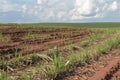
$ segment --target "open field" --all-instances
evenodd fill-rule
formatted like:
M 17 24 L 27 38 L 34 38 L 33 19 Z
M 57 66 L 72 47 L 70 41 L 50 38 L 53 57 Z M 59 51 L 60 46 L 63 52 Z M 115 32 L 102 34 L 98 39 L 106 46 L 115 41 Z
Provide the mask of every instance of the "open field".
M 0 24 L 0 26 L 4 27 L 2 26 L 6 27 L 4 26 L 10 27 L 14 27 L 23 28 L 30 27 L 28 28 L 32 27 L 30 28 L 35 27 L 33 28 L 40 27 L 44 27 L 42 28 L 46 27 L 50 28 L 50 27 L 54 28 L 52 27 L 57 28 L 55 27 L 60 28 L 72 27 L 76 28 L 74 27 L 78 27 L 81 28 L 79 27 L 84 28 L 109 28 L 118 27 L 119 29 L 120 25 L 119 27 L 120 23 L 118 22 L 113 23 L 115 22 L 107 22 L 109 23 L 106 22 L 104 23 L 42 23 L 38 24 L 40 23 L 36 24 L 38 23 L 34 24 Z
M 56 23 L 52 24 L 49 23 L 47 24 L 0 24 L 0 80 L 100 80 L 104 79 L 107 80 L 120 80 L 120 46 L 119 48 L 120 42 L 120 23 L 69 23 L 63 23 L 65 24 L 60 23 Z M 103 74 L 104 75 L 99 75 L 99 74 Z

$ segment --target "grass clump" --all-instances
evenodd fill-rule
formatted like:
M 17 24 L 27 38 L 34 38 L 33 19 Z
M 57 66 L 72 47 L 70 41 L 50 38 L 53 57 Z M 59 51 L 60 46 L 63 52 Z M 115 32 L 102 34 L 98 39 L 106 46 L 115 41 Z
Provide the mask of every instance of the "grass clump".
M 0 80 L 10 80 L 9 76 L 6 72 L 5 74 L 0 73 Z
M 62 58 L 61 55 L 59 55 L 53 54 L 53 65 L 52 66 L 48 66 L 43 69 L 47 77 L 51 80 L 51 79 L 55 79 L 59 74 L 67 70 L 68 68 L 68 63 L 69 65 L 70 61 L 68 61 L 64 63 Z
M 34 74 L 29 74 L 31 75 L 25 74 L 23 74 L 16 79 L 18 80 L 33 80 L 34 76 Z
M 62 70 L 63 65 L 62 61 L 62 57 L 55 54 L 53 56 L 53 66 L 47 66 L 44 71 L 47 76 L 51 79 L 55 78 L 59 72 L 60 73 Z
M 33 40 L 40 39 L 42 40 L 49 37 L 49 34 L 35 34 L 31 32 L 29 32 L 25 34 L 25 39 L 29 40 Z
M 27 40 L 31 39 L 29 40 L 35 40 L 35 37 L 33 33 L 31 32 L 29 32 L 25 34 L 25 39 L 29 39 Z
M 2 33 L 0 33 L 0 41 L 4 43 L 9 43 L 12 39 L 10 35 L 5 35 L 4 37 Z

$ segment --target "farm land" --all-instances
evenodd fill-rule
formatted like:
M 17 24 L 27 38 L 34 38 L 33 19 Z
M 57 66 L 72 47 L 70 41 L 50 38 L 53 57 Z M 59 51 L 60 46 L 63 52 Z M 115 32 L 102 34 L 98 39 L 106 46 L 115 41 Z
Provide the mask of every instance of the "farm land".
M 0 80 L 99 80 L 97 79 L 102 80 L 102 79 L 109 80 L 119 80 L 120 78 L 120 27 L 119 29 L 120 23 L 50 23 L 42 24 L 44 23 L 41 24 L 0 24 Z

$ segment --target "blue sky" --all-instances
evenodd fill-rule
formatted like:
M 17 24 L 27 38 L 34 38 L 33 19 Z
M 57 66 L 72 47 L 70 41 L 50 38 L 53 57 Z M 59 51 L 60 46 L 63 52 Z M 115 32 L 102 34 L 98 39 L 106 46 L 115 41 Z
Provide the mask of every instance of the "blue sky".
M 31 23 L 48 22 L 120 22 L 120 0 L 0 0 L 0 23 Z

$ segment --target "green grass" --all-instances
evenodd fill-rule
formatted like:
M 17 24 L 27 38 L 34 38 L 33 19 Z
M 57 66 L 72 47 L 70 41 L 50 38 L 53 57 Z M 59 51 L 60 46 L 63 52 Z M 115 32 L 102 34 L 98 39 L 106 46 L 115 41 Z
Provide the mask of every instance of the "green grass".
M 35 34 L 31 32 L 29 32 L 25 34 L 25 39 L 29 40 L 33 40 L 40 39 L 42 40 L 49 37 L 49 34 Z
M 12 40 L 10 35 L 5 35 L 4 37 L 2 33 L 0 33 L 0 42 L 7 43 L 8 43 Z
M 34 74 L 32 74 L 28 75 L 24 73 L 25 74 L 23 74 L 18 78 L 16 79 L 19 80 L 33 80 L 34 76 Z
M 95 22 L 97 23 L 38 23 L 34 24 L 36 23 L 30 24 L 0 24 L 1 27 L 2 25 L 2 27 L 7 25 L 8 26 L 20 28 L 37 28 L 41 27 L 45 28 L 43 27 L 52 28 L 64 28 L 68 27 L 68 28 L 72 27 L 76 27 L 89 28 L 115 28 L 115 27 L 119 28 L 120 27 L 120 23 L 118 22 L 114 23 L 116 22 L 103 22 L 99 23 Z
M 0 80 L 10 80 L 8 73 L 6 73 L 4 74 L 0 73 Z

